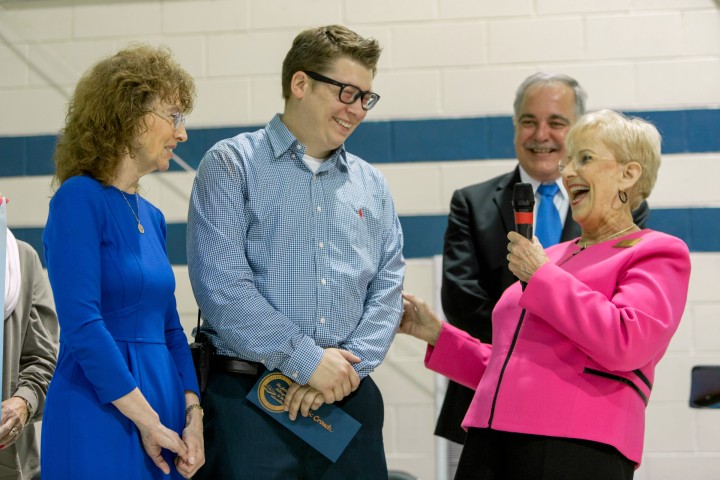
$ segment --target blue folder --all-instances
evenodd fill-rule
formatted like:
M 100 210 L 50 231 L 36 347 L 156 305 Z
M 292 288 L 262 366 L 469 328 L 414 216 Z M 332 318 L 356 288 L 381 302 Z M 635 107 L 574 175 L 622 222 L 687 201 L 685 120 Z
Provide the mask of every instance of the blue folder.
M 308 417 L 298 414 L 295 421 L 290 421 L 288 413 L 284 411 L 283 406 L 285 395 L 292 382 L 287 376 L 276 370 L 267 372 L 261 376 L 247 396 L 247 399 L 333 462 L 337 460 L 362 425 L 338 406 L 331 404 L 324 404 L 316 410 L 312 411 Z

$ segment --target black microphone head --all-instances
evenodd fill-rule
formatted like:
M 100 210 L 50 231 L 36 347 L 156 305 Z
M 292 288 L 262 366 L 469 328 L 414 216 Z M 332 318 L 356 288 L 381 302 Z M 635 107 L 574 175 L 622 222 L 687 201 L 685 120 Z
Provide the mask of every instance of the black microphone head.
M 519 182 L 514 185 L 512 203 L 514 211 L 519 212 L 533 212 L 535 200 L 532 184 Z

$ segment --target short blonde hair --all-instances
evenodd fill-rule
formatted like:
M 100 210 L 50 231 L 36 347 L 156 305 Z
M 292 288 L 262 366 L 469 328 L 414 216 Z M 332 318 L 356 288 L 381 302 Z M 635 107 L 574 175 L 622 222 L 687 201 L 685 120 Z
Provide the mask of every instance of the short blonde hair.
M 661 137 L 656 127 L 648 121 L 633 117 L 629 117 L 611 110 L 599 110 L 582 116 L 571 128 L 566 138 L 566 148 L 571 157 L 575 150 L 574 141 L 577 136 L 583 134 L 592 134 L 606 145 L 614 154 L 616 161 L 622 164 L 633 162 L 639 163 L 642 168 L 642 173 L 638 181 L 631 190 L 627 192 L 631 209 L 636 209 L 650 194 L 655 184 L 661 161 Z

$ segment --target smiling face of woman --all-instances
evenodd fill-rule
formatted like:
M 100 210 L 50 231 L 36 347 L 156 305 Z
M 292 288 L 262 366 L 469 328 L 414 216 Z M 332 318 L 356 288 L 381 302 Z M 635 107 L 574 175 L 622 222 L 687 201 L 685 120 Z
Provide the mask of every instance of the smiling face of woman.
M 618 195 L 620 191 L 627 192 L 636 182 L 642 169 L 636 162 L 620 163 L 611 148 L 601 139 L 602 135 L 597 129 L 589 129 L 577 133 L 573 138 L 567 161 L 561 163 L 563 182 L 569 194 L 573 218 L 583 229 L 583 237 L 597 239 L 617 232 L 632 225 L 632 217 L 629 205 L 621 201 Z
M 173 151 L 177 144 L 187 140 L 187 133 L 184 126 L 184 122 L 179 123 L 177 129 L 174 124 L 175 116 L 182 114 L 180 105 L 167 102 L 156 102 L 150 112 L 146 114 L 144 121 L 147 128 L 138 136 L 137 141 L 138 146 L 136 154 L 136 159 L 139 172 L 141 176 L 156 170 L 165 171 L 169 168 L 169 163 L 172 157 Z
M 140 178 L 154 171 L 164 171 L 168 170 L 173 153 L 178 144 L 186 141 L 188 137 L 185 129 L 183 112 L 178 102 L 157 101 L 153 103 L 151 107 L 140 121 L 138 128 L 139 132 L 134 140 L 134 151 L 126 153 L 119 163 L 114 173 L 113 185 L 123 190 L 133 194 Z

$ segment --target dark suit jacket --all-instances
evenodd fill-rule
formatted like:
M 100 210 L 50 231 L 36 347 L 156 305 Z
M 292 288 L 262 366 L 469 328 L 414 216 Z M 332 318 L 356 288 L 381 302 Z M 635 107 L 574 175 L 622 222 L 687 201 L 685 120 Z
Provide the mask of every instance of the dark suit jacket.
M 507 233 L 515 229 L 512 199 L 514 184 L 521 181 L 518 167 L 514 171 L 455 191 L 452 198 L 444 244 L 443 273 L 441 295 L 443 311 L 448 321 L 486 343 L 491 343 L 491 316 L 493 308 L 506 288 L 517 280 L 507 267 Z M 435 434 L 458 443 L 464 443 L 465 432 L 460 425 L 475 392 L 454 382 L 449 382 L 444 402 L 437 423 Z M 582 231 L 568 211 L 560 242 L 579 237 Z M 648 204 L 644 202 L 633 214 L 636 225 L 644 228 L 649 213 Z

